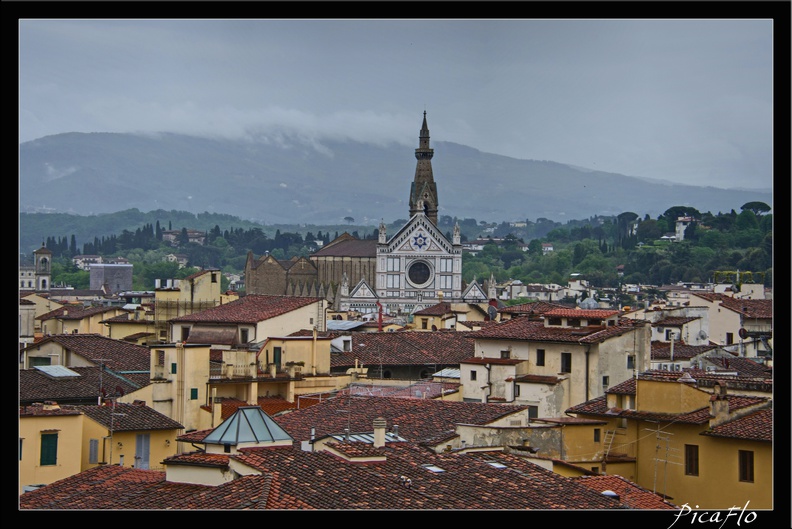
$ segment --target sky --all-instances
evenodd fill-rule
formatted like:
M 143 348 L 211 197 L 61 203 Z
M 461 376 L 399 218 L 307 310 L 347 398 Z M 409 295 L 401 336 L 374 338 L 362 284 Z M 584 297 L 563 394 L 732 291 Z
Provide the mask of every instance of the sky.
M 482 151 L 521 159 L 546 160 L 592 169 L 685 184 L 726 188 L 770 189 L 772 185 L 773 95 L 772 19 L 524 19 L 510 20 L 432 19 L 291 19 L 19 19 L 19 142 L 67 132 L 168 132 L 270 141 L 295 138 L 322 149 L 322 139 L 348 139 L 385 144 L 392 142 L 415 147 L 424 110 L 433 141 L 456 142 Z

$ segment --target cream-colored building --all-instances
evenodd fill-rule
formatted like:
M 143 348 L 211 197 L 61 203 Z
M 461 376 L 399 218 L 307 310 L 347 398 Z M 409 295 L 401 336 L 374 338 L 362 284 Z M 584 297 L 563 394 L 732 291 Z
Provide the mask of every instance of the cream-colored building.
M 221 293 L 221 272 L 217 269 L 206 269 L 182 279 L 155 280 L 154 314 L 157 330 L 157 339 L 164 342 L 168 341 L 169 320 L 215 307 L 222 304 L 224 299 Z
M 649 368 L 651 359 L 650 326 L 644 321 L 618 320 L 619 311 L 613 310 L 555 309 L 544 313 L 543 319 L 519 317 L 486 327 L 473 333 L 475 340 L 475 357 L 460 364 L 464 400 L 472 402 L 503 402 L 529 405 L 535 417 L 558 417 L 568 407 L 602 395 L 609 387 L 622 382 Z

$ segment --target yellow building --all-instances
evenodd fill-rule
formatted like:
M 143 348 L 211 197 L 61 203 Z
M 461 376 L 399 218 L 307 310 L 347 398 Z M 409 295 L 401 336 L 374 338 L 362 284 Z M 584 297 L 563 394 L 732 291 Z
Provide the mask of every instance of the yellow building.
M 570 408 L 567 412 L 578 417 L 607 420 L 601 439 L 603 473 L 621 475 L 648 489 L 663 495 L 677 505 L 687 504 L 693 509 L 728 509 L 734 506 L 741 508 L 750 502 L 748 509 L 771 509 L 773 496 L 772 439 L 773 424 L 771 398 L 749 394 L 757 383 L 747 383 L 749 391 L 742 391 L 740 381 L 735 377 L 706 378 L 707 374 L 697 373 L 698 381 L 687 372 L 681 375 L 677 373 L 650 372 L 609 391 L 607 395 Z M 582 444 L 580 451 L 596 452 L 596 445 L 587 450 Z
M 68 334 L 96 334 L 108 337 L 108 329 L 102 321 L 127 313 L 126 309 L 119 307 L 100 306 L 96 307 L 84 307 L 80 305 L 65 305 L 36 318 L 41 321 L 41 331 L 43 335 Z
M 20 407 L 19 436 L 19 493 L 59 480 L 97 466 L 111 464 L 142 469 L 162 469 L 160 461 L 176 453 L 176 439 L 182 429 L 181 425 L 141 403 L 98 406 L 61 406 L 52 400 L 44 403 Z

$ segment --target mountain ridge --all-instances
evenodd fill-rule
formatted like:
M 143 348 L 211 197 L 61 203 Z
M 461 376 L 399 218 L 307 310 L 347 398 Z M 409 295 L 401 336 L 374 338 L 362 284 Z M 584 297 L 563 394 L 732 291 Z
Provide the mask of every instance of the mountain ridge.
M 360 225 L 374 225 L 408 217 L 409 192 L 415 169 L 414 149 L 400 144 L 377 145 L 352 141 L 323 140 L 318 147 L 289 137 L 275 142 L 207 138 L 170 133 L 147 134 L 113 133 L 65 133 L 20 143 L 19 206 L 21 212 L 52 211 L 85 215 L 108 213 L 134 208 L 144 211 L 161 209 L 236 215 L 245 220 L 266 224 L 336 224 L 350 216 Z M 772 205 L 772 192 L 761 190 L 739 190 L 685 185 L 583 168 L 547 160 L 524 160 L 488 153 L 461 144 L 434 141 L 433 174 L 438 187 L 440 215 L 500 222 L 544 218 L 559 222 L 630 211 L 655 217 L 671 207 L 680 205 L 713 212 L 737 210 L 746 202 L 762 201 Z

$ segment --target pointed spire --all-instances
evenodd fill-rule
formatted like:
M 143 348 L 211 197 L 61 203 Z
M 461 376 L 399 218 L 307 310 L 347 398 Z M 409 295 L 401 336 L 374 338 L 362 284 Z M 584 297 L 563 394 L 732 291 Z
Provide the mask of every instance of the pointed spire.
M 409 202 L 410 210 L 410 218 L 421 210 L 436 226 L 438 221 L 437 216 L 439 202 L 436 187 L 433 177 L 431 161 L 434 152 L 430 147 L 430 139 L 426 116 L 426 111 L 424 111 L 423 122 L 419 137 L 419 147 L 414 151 L 417 162 L 414 180 L 412 184 Z

